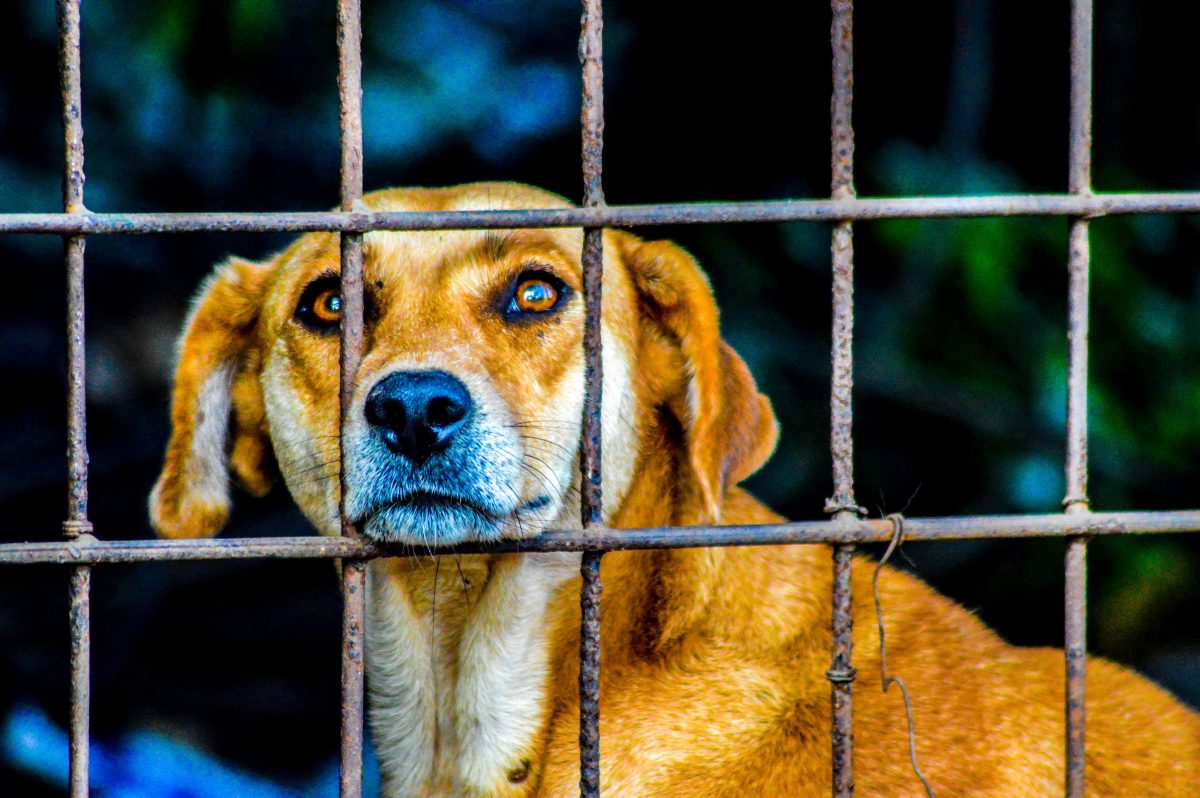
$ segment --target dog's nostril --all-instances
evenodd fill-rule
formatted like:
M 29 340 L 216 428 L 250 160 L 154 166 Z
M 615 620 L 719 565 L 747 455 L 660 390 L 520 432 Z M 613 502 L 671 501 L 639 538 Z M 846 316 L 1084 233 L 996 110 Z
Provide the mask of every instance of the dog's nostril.
M 463 419 L 467 413 L 467 408 L 451 397 L 439 396 L 430 400 L 427 411 L 427 418 L 430 424 L 436 427 L 446 427 Z
M 384 396 L 370 398 L 366 405 L 366 413 L 368 422 L 375 426 L 404 428 L 407 414 L 403 403 L 394 397 Z

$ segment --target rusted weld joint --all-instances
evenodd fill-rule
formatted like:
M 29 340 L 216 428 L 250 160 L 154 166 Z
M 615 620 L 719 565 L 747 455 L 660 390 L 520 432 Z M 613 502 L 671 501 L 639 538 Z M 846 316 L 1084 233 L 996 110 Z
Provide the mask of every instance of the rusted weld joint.
M 1108 215 L 1107 211 L 1103 209 L 1097 208 L 1097 209 L 1072 217 L 1074 220 L 1090 221 L 1094 219 L 1102 218 Z M 1089 182 L 1087 186 L 1079 190 L 1070 191 L 1070 195 L 1093 201 L 1096 197 L 1094 191 Z
M 76 540 L 83 536 L 91 536 L 94 530 L 93 524 L 89 521 L 85 520 L 67 520 L 62 523 L 62 530 L 65 536 L 69 540 Z
M 841 669 L 832 668 L 826 671 L 826 677 L 831 683 L 838 684 L 850 684 L 854 682 L 857 676 L 857 669 L 853 667 Z
M 1090 498 L 1085 494 L 1070 494 L 1063 499 L 1062 506 L 1067 513 L 1075 513 L 1090 512 Z
M 842 499 L 835 497 L 831 497 L 826 500 L 824 507 L 824 512 L 835 517 L 842 513 L 851 513 L 857 518 L 861 518 L 867 515 L 868 511 L 865 507 L 859 506 L 852 501 L 848 502 Z

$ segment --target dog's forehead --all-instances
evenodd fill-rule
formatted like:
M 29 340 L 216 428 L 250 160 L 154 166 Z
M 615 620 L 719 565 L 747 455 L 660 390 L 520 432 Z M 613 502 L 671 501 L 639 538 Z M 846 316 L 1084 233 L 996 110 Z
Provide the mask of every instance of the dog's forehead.
M 434 278 L 467 265 L 492 263 L 512 255 L 533 257 L 553 253 L 560 265 L 578 268 L 582 239 L 580 229 L 549 229 L 492 230 L 372 231 L 364 235 L 365 268 L 369 280 L 424 280 Z M 492 210 L 511 210 L 535 208 L 568 208 L 573 206 L 560 196 L 525 185 L 502 183 L 483 183 L 435 189 L 393 189 L 365 195 L 363 204 L 371 211 L 398 212 Z M 320 234 L 310 238 L 308 247 L 301 245 L 295 253 L 300 257 L 286 258 L 283 265 L 300 268 L 304 272 L 338 271 L 339 261 L 337 235 Z
M 371 231 L 364 236 L 365 269 L 368 280 L 418 284 L 464 276 L 463 272 L 476 272 L 478 277 L 491 271 L 493 266 L 509 262 L 533 261 L 550 262 L 572 274 L 578 273 L 581 239 L 577 230 L 477 230 L 473 231 Z

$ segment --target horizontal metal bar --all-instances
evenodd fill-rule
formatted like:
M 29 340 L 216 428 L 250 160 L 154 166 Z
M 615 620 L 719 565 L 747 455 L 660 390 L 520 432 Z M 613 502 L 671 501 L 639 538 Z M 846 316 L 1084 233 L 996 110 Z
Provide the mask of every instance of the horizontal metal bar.
M 646 225 L 763 222 L 867 220 L 918 218 L 1069 216 L 1092 218 L 1113 215 L 1200 213 L 1200 192 L 1122 193 L 1086 195 L 1050 194 L 788 200 L 609 206 L 559 209 L 413 212 L 301 212 L 251 213 L 229 212 L 201 213 L 28 213 L 0 214 L 0 234 L 49 234 L 64 235 L 141 234 L 193 232 L 364 232 L 374 230 L 468 229 L 551 227 L 626 227 Z
M 590 528 L 586 535 L 577 530 L 549 531 L 528 539 L 481 542 L 432 549 L 382 544 L 362 538 L 323 537 L 259 538 L 188 540 L 95 540 L 85 536 L 73 541 L 0 544 L 0 564 L 84 564 L 233 559 L 356 558 L 399 557 L 450 554 L 645 549 L 821 543 L 864 543 L 889 541 L 893 530 L 892 522 L 886 519 L 807 521 L 762 525 L 664 527 L 637 529 Z M 1200 510 L 1171 511 L 921 518 L 905 519 L 905 541 L 1047 537 L 1200 532 Z

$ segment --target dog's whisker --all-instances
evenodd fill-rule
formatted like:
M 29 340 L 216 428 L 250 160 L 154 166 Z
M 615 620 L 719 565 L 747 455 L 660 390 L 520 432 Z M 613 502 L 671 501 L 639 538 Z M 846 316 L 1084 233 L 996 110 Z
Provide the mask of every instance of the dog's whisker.
M 331 460 L 318 463 L 314 465 L 299 469 L 291 470 L 285 474 L 285 479 L 290 480 L 296 477 L 304 475 L 325 468 L 338 468 L 340 471 L 340 464 L 338 460 Z
M 550 489 L 548 478 L 554 478 L 553 494 L 560 494 L 564 491 L 561 481 L 548 463 L 535 455 L 527 452 L 526 456 L 528 459 L 540 464 L 545 467 L 546 472 L 543 472 L 535 466 L 530 463 L 521 461 L 521 465 L 530 469 L 541 478 L 542 484 Z
M 470 586 L 466 578 L 462 568 L 461 555 L 455 554 L 453 557 L 462 587 L 463 596 L 469 612 L 473 611 L 470 590 Z
M 295 469 L 320 463 L 340 461 L 340 457 L 337 451 L 315 451 L 288 457 L 279 461 L 279 469 L 281 474 L 288 475 L 295 473 Z
M 319 475 L 302 480 L 294 481 L 289 481 L 289 487 L 296 488 L 309 486 L 327 482 L 332 482 L 336 485 L 337 481 L 340 476 L 340 472 L 336 473 Z
M 544 438 L 522 434 L 520 437 L 524 442 L 534 442 L 543 443 L 556 448 L 564 453 L 569 459 L 574 459 L 576 455 L 575 451 L 557 442 Z

